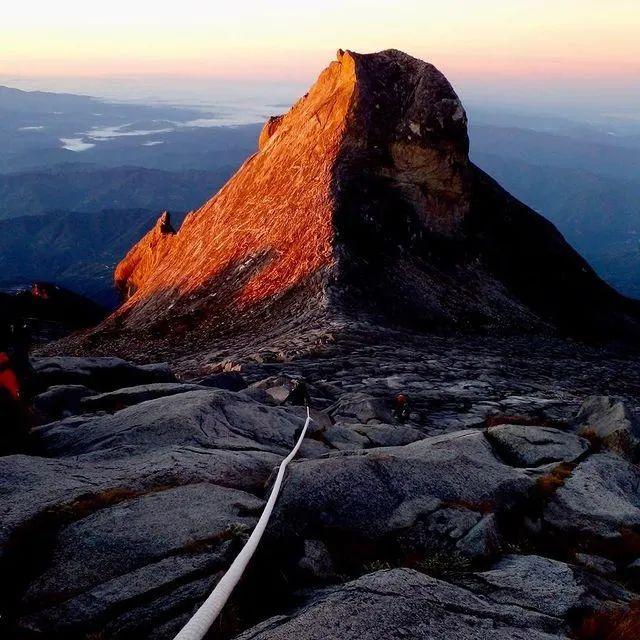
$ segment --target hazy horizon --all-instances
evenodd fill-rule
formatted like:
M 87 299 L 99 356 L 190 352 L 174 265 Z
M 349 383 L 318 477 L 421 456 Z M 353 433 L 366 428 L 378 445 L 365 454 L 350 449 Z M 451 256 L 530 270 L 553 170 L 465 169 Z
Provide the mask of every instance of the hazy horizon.
M 255 115 L 247 121 L 257 122 L 279 110 L 285 110 L 307 90 L 321 70 L 323 65 L 305 82 L 269 80 L 223 79 L 211 76 L 202 76 L 150 74 L 106 76 L 23 76 L 0 74 L 0 85 L 27 91 L 81 94 L 109 101 L 146 104 L 159 104 L 188 107 L 205 110 L 226 106 L 230 108 L 238 107 Z M 640 127 L 640 86 L 613 85 L 605 92 L 574 84 L 566 83 L 529 87 L 514 79 L 457 77 L 441 68 L 466 106 L 472 110 L 480 108 L 509 112 L 560 117 L 595 124 L 616 123 L 634 128 Z M 328 55 L 324 67 L 333 59 Z
M 62 0 L 56 3 L 15 4 L 4 9 L 0 35 L 0 83 L 19 88 L 82 93 L 109 99 L 189 103 L 211 106 L 211 101 L 234 98 L 255 99 L 265 104 L 289 104 L 305 90 L 341 47 L 364 53 L 394 47 L 435 64 L 450 80 L 463 101 L 583 118 L 614 114 L 633 119 L 640 110 L 640 46 L 637 1 L 548 0 L 488 0 L 484 2 L 453 0 L 447 3 L 413 0 L 329 1 L 317 6 L 282 0 L 266 3 L 244 0 L 231 4 L 185 0 L 178 7 L 163 7 L 146 0 L 134 3 L 113 0 L 107 13 L 77 0 Z

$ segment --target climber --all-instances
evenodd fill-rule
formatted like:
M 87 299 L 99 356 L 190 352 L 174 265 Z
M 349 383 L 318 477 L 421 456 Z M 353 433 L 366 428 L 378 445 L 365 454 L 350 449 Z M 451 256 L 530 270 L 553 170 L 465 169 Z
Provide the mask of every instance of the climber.
M 16 321 L 11 328 L 10 342 L 8 352 L 14 371 L 20 382 L 20 396 L 23 402 L 30 403 L 33 390 L 32 385 L 34 374 L 29 357 L 29 352 L 32 342 L 32 338 L 31 329 L 27 321 Z
M 303 378 L 291 380 L 291 390 L 284 402 L 284 404 L 288 404 L 296 406 L 311 406 L 311 400 L 305 379 Z
M 29 384 L 31 368 L 28 358 L 28 340 L 22 327 L 18 329 L 14 326 L 5 322 L 0 325 L 0 456 L 23 451 L 27 448 L 29 416 L 28 400 L 29 394 Z
M 403 423 L 407 421 L 409 417 L 410 413 L 410 405 L 408 397 L 404 394 L 400 393 L 394 399 L 394 403 L 393 414 L 398 422 Z

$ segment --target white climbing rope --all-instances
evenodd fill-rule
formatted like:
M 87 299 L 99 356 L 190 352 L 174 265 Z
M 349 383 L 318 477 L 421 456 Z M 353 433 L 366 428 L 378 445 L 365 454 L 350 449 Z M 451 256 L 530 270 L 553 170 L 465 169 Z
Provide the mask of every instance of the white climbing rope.
M 311 419 L 309 408 L 307 406 L 307 417 L 301 433 L 295 445 L 289 454 L 280 464 L 275 482 L 263 512 L 249 538 L 240 552 L 208 597 L 192 617 L 175 637 L 175 640 L 202 640 L 220 613 L 243 574 L 257 548 L 268 523 L 278 496 L 288 463 L 294 458 L 302 443 Z

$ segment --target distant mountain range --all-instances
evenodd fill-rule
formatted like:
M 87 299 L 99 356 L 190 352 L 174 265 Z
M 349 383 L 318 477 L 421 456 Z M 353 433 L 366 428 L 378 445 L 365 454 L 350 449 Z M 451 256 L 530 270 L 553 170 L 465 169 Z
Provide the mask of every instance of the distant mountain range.
M 131 209 L 135 208 L 155 210 L 166 208 L 179 211 L 189 210 L 211 195 L 231 176 L 236 167 L 228 166 L 210 171 L 188 170 L 172 172 L 161 170 L 127 166 L 112 168 L 104 168 L 87 165 L 62 165 L 39 171 L 0 175 L 0 220 L 24 216 L 37 216 L 57 210 L 95 212 L 105 209 Z
M 113 272 L 116 264 L 126 253 L 129 248 L 152 227 L 157 217 L 157 212 L 139 209 L 80 213 L 56 212 L 46 215 L 24 217 L 0 221 L 0 287 L 7 289 L 45 279 L 87 296 L 104 305 L 112 307 L 118 302 L 113 283 Z M 175 214 L 174 218 L 179 224 L 184 214 Z
M 503 127 L 484 125 L 470 126 L 470 135 L 472 143 L 472 152 L 488 152 L 505 158 L 562 169 L 576 169 L 606 176 L 619 180 L 640 180 L 640 147 L 634 138 L 611 138 L 610 144 L 566 135 L 553 134 L 514 127 Z

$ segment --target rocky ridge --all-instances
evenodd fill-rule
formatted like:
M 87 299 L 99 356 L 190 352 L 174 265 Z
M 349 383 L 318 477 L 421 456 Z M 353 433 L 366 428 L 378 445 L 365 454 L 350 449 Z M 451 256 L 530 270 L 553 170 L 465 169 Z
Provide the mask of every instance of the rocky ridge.
M 312 347 L 320 340 L 331 339 L 355 321 L 432 330 L 559 333 L 584 336 L 637 337 L 640 326 L 640 305 L 609 288 L 548 222 L 509 195 L 469 161 L 466 113 L 452 86 L 434 66 L 391 49 L 371 55 L 340 51 L 307 93 L 286 114 L 269 119 L 261 133 L 258 150 L 211 200 L 189 215 L 175 232 L 164 213 L 154 228 L 134 246 L 116 270 L 116 284 L 126 299 L 122 307 L 96 330 L 55 347 L 60 350 L 147 359 L 197 359 L 199 366 L 215 363 L 227 353 L 249 353 L 261 346 L 274 345 L 291 355 Z

